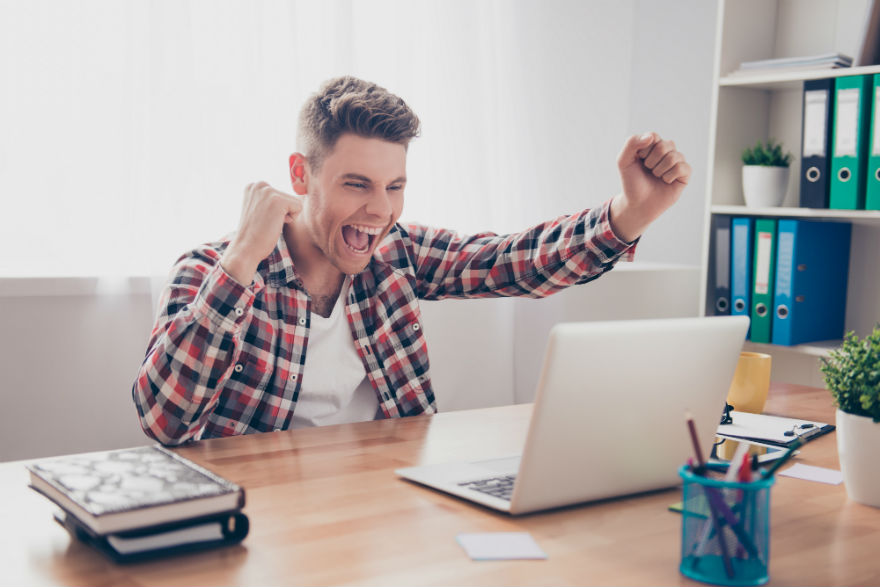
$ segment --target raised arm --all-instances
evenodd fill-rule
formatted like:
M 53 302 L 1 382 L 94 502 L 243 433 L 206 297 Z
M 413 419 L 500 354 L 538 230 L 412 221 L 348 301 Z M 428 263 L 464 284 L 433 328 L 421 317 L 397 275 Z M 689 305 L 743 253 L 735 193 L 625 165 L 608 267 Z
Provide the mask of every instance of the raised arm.
M 142 427 L 148 435 L 165 444 L 179 444 L 199 437 L 219 399 L 219 393 L 233 372 L 241 349 L 239 334 L 251 316 L 254 293 L 252 285 L 259 263 L 271 254 L 278 242 L 284 225 L 292 221 L 301 208 L 300 199 L 277 191 L 263 182 L 246 187 L 240 227 L 234 238 L 228 243 L 202 247 L 182 257 L 175 266 L 171 279 L 160 298 L 160 310 L 153 329 L 146 356 L 138 372 L 132 393 Z

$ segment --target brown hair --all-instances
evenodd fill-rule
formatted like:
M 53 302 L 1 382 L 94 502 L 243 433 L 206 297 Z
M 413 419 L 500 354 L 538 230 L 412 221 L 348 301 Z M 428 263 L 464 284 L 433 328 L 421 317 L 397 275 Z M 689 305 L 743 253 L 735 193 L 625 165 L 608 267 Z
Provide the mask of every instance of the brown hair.
M 331 152 L 342 134 L 352 133 L 369 138 L 378 138 L 407 146 L 410 140 L 418 136 L 420 124 L 418 118 L 402 99 L 376 84 L 350 76 L 343 76 L 326 81 L 318 91 L 307 100 L 300 113 L 297 137 L 298 148 L 307 158 L 313 170 L 318 169 L 327 155 Z

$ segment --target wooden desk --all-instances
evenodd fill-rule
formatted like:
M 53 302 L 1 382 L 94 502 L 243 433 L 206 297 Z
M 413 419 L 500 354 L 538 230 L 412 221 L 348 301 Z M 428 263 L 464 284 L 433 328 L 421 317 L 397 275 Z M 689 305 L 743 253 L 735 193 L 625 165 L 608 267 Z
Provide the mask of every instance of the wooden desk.
M 466 457 L 487 458 L 520 450 L 532 406 L 521 405 L 405 419 L 206 441 L 179 452 L 246 487 L 251 533 L 242 546 L 127 566 L 117 566 L 71 538 L 51 520 L 52 504 L 27 488 L 27 475 L 21 463 L 0 464 L 2 538 L 0 584 L 195 585 L 381 584 L 388 585 L 657 585 L 696 584 L 678 574 L 681 517 L 666 508 L 681 497 L 676 489 L 516 518 L 492 512 L 397 479 L 393 468 Z M 771 585 L 880 585 L 880 510 L 849 502 L 842 487 L 779 477 L 772 493 Z M 472 562 L 454 540 L 458 532 L 529 531 L 550 557 L 545 561 Z M 811 388 L 774 385 L 767 407 L 767 412 L 832 422 L 833 410 L 829 393 Z M 799 461 L 837 469 L 836 438 L 831 433 L 804 446 Z

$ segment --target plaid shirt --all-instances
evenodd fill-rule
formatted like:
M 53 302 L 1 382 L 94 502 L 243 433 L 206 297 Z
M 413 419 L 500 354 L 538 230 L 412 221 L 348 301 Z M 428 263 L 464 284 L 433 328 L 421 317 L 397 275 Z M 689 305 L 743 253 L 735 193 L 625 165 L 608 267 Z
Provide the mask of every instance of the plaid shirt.
M 301 283 L 282 237 L 273 253 L 260 264 L 253 282 L 246 288 L 224 272 L 219 262 L 229 240 L 203 245 L 180 258 L 160 299 L 160 309 L 144 361 L 131 391 L 145 433 L 164 444 L 179 444 L 190 440 L 286 429 L 290 424 L 302 383 L 310 325 L 310 298 Z M 425 338 L 421 328 L 418 299 L 477 298 L 496 296 L 543 297 L 575 284 L 587 283 L 609 270 L 624 253 L 631 259 L 635 246 L 620 241 L 610 229 L 608 204 L 538 225 L 521 233 L 503 236 L 487 233 L 464 237 L 452 232 L 413 224 L 397 224 L 380 244 L 366 270 L 353 277 L 345 309 L 355 345 L 386 418 L 436 412 Z

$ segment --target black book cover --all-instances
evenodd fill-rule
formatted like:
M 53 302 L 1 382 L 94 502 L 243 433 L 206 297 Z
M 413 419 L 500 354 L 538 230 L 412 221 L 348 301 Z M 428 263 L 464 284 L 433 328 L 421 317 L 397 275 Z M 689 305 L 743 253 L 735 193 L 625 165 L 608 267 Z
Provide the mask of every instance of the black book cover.
M 69 512 L 60 511 L 55 514 L 55 520 L 74 537 L 95 548 L 117 563 L 130 563 L 156 558 L 177 555 L 241 543 L 249 532 L 249 518 L 241 511 L 228 512 L 128 531 L 104 535 L 96 533 Z

